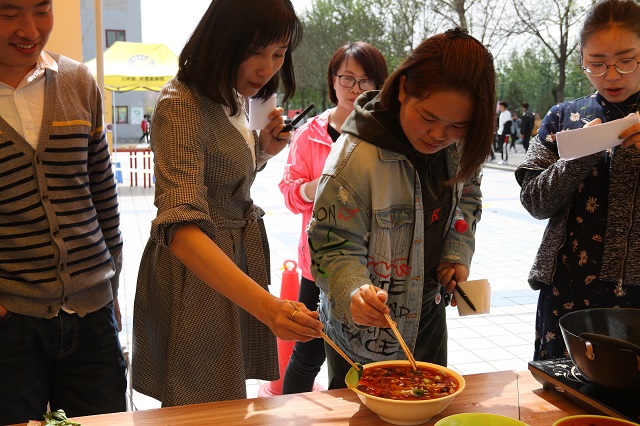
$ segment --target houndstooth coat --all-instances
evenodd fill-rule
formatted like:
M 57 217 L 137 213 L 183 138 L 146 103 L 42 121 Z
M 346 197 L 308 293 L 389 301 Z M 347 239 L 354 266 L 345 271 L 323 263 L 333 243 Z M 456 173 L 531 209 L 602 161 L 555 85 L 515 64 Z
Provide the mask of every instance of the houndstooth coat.
M 195 223 L 243 270 L 267 290 L 269 282 L 269 251 L 262 219 L 263 211 L 250 199 L 250 188 L 256 176 L 256 164 L 245 140 L 229 120 L 221 105 L 214 103 L 174 78 L 160 92 L 152 122 L 151 137 L 155 160 L 157 218 L 152 223 L 151 234 L 140 264 L 134 308 L 132 366 L 133 388 L 161 401 L 163 406 L 171 406 L 242 398 L 246 397 L 245 379 L 275 380 L 279 379 L 276 339 L 268 327 L 205 284 L 170 253 L 168 246 L 177 228 L 184 223 Z M 260 151 L 255 133 L 256 153 Z

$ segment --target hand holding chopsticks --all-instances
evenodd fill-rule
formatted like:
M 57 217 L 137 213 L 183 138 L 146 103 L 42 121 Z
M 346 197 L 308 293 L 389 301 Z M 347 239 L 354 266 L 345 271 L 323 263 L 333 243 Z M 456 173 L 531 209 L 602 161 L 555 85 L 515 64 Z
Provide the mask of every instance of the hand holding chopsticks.
M 410 364 L 414 370 L 417 370 L 417 365 L 415 360 L 410 350 L 399 331 L 396 326 L 395 322 L 391 318 L 389 314 L 385 313 L 384 316 L 403 350 Z M 372 291 L 377 294 L 376 288 L 372 284 L 370 287 Z
M 322 330 L 320 332 L 321 337 L 353 367 L 357 370 L 361 369 L 340 349 Z M 287 302 L 295 309 L 291 316 L 291 319 L 294 320 L 295 315 L 299 312 L 301 312 L 294 302 L 287 300 Z

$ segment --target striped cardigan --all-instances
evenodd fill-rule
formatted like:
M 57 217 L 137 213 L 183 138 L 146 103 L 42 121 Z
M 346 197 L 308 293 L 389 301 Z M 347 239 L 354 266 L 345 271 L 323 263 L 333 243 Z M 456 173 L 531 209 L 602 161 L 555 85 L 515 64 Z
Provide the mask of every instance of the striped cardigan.
M 12 312 L 36 317 L 49 318 L 54 317 L 63 305 L 83 316 L 104 306 L 117 294 L 119 274 L 122 262 L 122 243 L 116 186 L 103 126 L 102 98 L 96 83 L 84 65 L 55 54 L 50 54 L 59 64 L 58 72 L 46 69 L 45 100 L 42 129 L 36 151 L 0 116 L 0 304 Z

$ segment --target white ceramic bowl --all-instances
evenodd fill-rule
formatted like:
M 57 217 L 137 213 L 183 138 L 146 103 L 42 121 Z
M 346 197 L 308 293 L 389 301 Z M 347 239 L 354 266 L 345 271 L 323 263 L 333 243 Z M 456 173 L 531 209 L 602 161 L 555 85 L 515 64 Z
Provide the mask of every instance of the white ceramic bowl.
M 460 374 L 448 368 L 439 365 L 417 361 L 418 365 L 442 370 L 452 376 L 458 381 L 459 385 L 458 389 L 452 394 L 438 399 L 410 401 L 404 400 L 395 400 L 368 395 L 354 387 L 349 388 L 355 392 L 366 407 L 375 413 L 383 420 L 389 423 L 400 425 L 415 425 L 424 423 L 428 421 L 447 407 L 455 397 L 463 391 L 465 387 L 465 380 Z M 371 363 L 364 365 L 364 370 L 373 367 L 388 365 L 409 365 L 409 362 L 405 360 L 396 360 L 392 361 L 383 361 Z

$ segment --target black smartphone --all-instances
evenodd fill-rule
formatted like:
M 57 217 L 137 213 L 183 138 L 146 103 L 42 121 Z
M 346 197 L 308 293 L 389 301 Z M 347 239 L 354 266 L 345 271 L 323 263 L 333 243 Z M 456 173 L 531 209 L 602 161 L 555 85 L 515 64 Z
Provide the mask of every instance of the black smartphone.
M 288 124 L 281 130 L 281 134 L 283 132 L 290 132 L 294 127 L 299 122 L 313 109 L 315 105 L 311 104 L 306 108 L 299 114 Z

